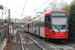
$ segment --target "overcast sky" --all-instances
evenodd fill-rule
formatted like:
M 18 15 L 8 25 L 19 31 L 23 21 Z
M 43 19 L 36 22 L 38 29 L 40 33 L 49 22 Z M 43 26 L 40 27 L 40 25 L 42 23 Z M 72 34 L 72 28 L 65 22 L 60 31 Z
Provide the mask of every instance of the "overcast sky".
M 28 15 L 32 15 L 32 12 L 34 16 L 35 13 L 33 13 L 34 9 L 36 10 L 36 9 L 47 1 L 48 0 L 0 0 L 0 4 L 4 5 L 5 6 L 11 10 L 11 18 L 18 18 L 22 19 L 23 17 Z M 36 11 L 38 12 L 42 12 L 44 8 L 48 6 L 51 1 L 52 3 L 52 0 L 49 0 L 46 4 Z M 58 0 L 58 2 L 65 2 L 69 3 L 73 0 L 65 0 L 61 1 L 63 0 Z M 21 15 L 23 7 L 24 7 L 24 8 L 22 16 Z M 25 8 L 24 6 L 25 3 Z

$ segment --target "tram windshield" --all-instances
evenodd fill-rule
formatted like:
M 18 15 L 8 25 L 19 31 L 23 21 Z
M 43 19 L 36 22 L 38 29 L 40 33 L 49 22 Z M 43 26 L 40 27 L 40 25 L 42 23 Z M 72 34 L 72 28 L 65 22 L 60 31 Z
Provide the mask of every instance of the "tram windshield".
M 68 27 L 65 25 L 53 25 L 53 29 L 66 29 Z
M 52 23 L 53 27 L 51 28 L 56 29 L 66 29 L 67 25 L 67 14 L 65 13 L 52 13 L 51 17 L 52 19 Z

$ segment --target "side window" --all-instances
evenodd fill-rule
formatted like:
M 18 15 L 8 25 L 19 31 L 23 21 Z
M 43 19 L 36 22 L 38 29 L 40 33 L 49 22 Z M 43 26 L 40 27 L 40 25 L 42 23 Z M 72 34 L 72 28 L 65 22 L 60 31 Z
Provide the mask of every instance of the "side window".
M 34 27 L 34 20 L 32 23 L 32 27 Z
M 44 16 L 42 17 L 37 18 L 35 22 L 37 28 L 38 27 L 44 27 Z
M 33 21 L 33 28 L 35 28 L 35 21 Z
M 41 17 L 40 18 L 40 24 L 39 22 L 40 27 L 44 27 L 44 16 L 43 16 Z
M 45 16 L 45 27 L 47 27 L 47 28 L 51 29 L 50 17 L 50 14 L 49 16 Z

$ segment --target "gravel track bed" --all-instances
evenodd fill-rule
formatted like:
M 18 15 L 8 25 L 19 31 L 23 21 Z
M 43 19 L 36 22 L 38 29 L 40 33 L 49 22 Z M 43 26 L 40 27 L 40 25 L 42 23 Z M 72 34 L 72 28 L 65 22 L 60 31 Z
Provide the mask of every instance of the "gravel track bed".
M 45 50 L 75 50 L 74 47 L 72 47 L 65 44 L 58 43 L 58 44 L 52 43 L 52 42 L 50 42 L 50 41 L 46 42 L 44 39 L 42 40 L 42 38 L 37 37 L 28 33 L 25 33 L 25 32 L 21 31 L 21 34 L 22 34 L 24 40 L 25 38 L 26 42 L 24 42 L 25 45 L 24 46 L 27 46 L 28 45 L 29 47 L 26 47 L 26 48 L 29 48 L 30 47 L 31 48 L 31 46 L 33 46 L 32 44 L 29 46 L 28 44 L 30 43 L 33 43 L 33 42 L 31 42 L 31 40 L 28 40 L 29 38 L 28 37 L 29 37 L 33 39 L 33 41 L 35 41 L 38 44 L 43 47 Z M 32 47 L 32 48 L 35 48 L 35 47 Z M 25 36 L 28 36 L 28 37 Z M 30 50 L 31 50 L 31 49 Z
M 28 38 L 26 34 L 23 33 L 25 32 L 19 32 L 21 36 L 22 41 L 24 49 L 25 50 L 43 50 L 38 46 L 33 42 L 33 41 Z

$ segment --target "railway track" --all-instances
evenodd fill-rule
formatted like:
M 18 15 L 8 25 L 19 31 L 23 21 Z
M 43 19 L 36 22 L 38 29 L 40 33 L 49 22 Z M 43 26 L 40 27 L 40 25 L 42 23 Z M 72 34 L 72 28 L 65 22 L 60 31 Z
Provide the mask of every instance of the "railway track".
M 49 41 L 48 39 L 48 41 L 42 40 L 44 41 L 48 43 L 58 47 L 59 48 L 63 50 L 75 50 L 75 46 L 72 45 L 68 43 L 60 41 L 55 41 L 57 40 L 53 41 Z M 39 39 L 43 40 L 41 38 Z
M 75 50 L 74 46 L 67 44 L 68 43 L 59 42 L 55 41 L 57 42 L 49 42 L 51 41 L 47 42 L 48 43 L 52 43 L 54 45 L 59 46 L 63 49 L 61 50 Z
M 42 48 L 33 41 L 32 42 L 32 38 L 31 40 L 27 35 L 22 32 L 18 31 L 21 38 L 22 48 L 22 50 L 43 50 L 43 48 Z
M 29 39 L 34 42 L 33 43 L 35 43 L 38 47 L 41 48 L 42 50 L 74 50 L 75 48 L 73 46 L 69 46 L 70 45 L 64 44 L 64 43 L 54 43 L 54 42 L 47 41 L 47 42 L 45 40 L 42 40 L 41 38 L 38 38 L 39 37 L 33 36 L 33 35 L 27 33 L 25 33 L 22 31 L 20 33 L 22 33 L 20 34 L 21 35 L 21 37 L 24 37 L 22 39 L 24 38 L 25 39 L 25 35 L 27 39 Z M 25 42 L 22 40 L 22 41 Z M 21 34 L 22 34 L 22 35 Z M 23 46 L 24 46 L 24 45 Z

